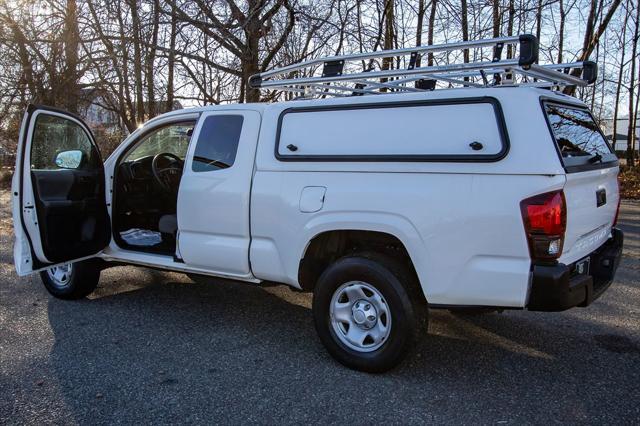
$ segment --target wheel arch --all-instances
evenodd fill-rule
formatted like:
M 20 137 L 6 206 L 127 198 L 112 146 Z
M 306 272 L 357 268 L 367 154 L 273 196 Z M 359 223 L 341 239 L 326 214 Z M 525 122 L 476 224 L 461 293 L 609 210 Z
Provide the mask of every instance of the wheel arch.
M 318 279 L 322 273 L 332 262 L 341 257 L 358 252 L 373 252 L 385 255 L 402 262 L 414 276 L 424 295 L 424 285 L 420 279 L 421 275 L 413 259 L 419 259 L 417 244 L 419 247 L 419 234 L 411 224 L 407 224 L 414 235 L 390 226 L 376 226 L 351 223 L 350 226 L 344 225 L 325 226 L 318 229 L 309 236 L 299 257 L 297 280 L 303 290 L 312 291 Z

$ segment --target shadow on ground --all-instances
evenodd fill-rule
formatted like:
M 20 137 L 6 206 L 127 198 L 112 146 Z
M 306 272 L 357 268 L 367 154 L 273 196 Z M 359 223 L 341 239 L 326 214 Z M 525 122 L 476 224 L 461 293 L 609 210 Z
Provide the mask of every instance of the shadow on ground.
M 288 422 L 354 423 L 491 422 L 636 422 L 640 420 L 640 336 L 640 284 L 638 280 L 638 217 L 624 210 L 621 219 L 627 235 L 626 255 L 615 285 L 591 307 L 554 314 L 515 311 L 471 317 L 432 310 L 429 333 L 399 368 L 380 376 L 351 371 L 331 360 L 314 333 L 309 296 L 281 287 L 264 288 L 222 280 L 207 284 L 194 283 L 182 275 L 129 267 L 117 267 L 104 271 L 98 291 L 86 300 L 66 302 L 47 297 L 37 279 L 19 279 L 5 272 L 0 289 L 0 320 L 3 338 L 0 342 L 0 421 L 13 423 L 51 421 L 79 423 Z M 11 259 L 3 243 L 2 262 Z

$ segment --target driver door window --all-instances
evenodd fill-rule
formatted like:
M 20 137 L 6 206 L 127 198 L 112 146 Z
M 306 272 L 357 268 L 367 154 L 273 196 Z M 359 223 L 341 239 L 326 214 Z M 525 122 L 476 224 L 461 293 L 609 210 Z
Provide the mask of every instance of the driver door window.
M 74 122 L 66 118 L 59 116 L 40 114 L 36 118 L 31 151 L 31 170 L 87 169 L 91 170 L 100 167 L 100 160 L 97 152 L 85 130 Z M 76 151 L 80 158 L 75 167 L 67 167 L 63 162 L 59 161 L 61 153 Z

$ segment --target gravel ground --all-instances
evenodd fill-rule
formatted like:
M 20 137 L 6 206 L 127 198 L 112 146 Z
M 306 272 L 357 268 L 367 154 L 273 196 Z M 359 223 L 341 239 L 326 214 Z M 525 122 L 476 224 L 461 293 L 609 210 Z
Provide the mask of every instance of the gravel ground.
M 429 336 L 424 337 L 413 354 L 399 368 L 380 376 L 351 371 L 334 362 L 321 346 L 313 328 L 309 297 L 282 287 L 263 288 L 223 280 L 215 284 L 194 284 L 183 275 L 130 267 L 116 267 L 103 272 L 98 291 L 86 300 L 67 302 L 49 297 L 37 277 L 18 278 L 13 270 L 11 230 L 8 193 L 0 192 L 0 424 L 69 423 L 73 424 L 136 423 L 346 423 L 350 424 L 415 423 L 640 423 L 640 203 L 624 202 L 620 220 L 626 234 L 625 255 L 614 285 L 591 307 L 552 314 L 516 311 L 472 317 L 432 310 Z

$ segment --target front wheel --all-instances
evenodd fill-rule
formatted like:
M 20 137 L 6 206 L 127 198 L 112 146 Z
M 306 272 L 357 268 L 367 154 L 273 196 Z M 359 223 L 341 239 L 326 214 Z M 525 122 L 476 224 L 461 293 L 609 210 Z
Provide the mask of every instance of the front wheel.
M 414 306 L 420 302 L 411 300 L 407 287 L 413 284 L 410 273 L 396 262 L 384 256 L 363 254 L 343 257 L 327 268 L 318 281 L 314 291 L 313 310 L 315 326 L 321 340 L 331 355 L 342 364 L 354 369 L 369 372 L 384 372 L 399 364 L 411 347 L 416 337 L 418 309 Z
M 56 266 L 40 272 L 41 279 L 45 287 L 50 294 L 57 298 L 68 300 L 84 298 L 95 290 L 99 281 L 100 269 L 96 262 L 91 260 L 84 261 Z

